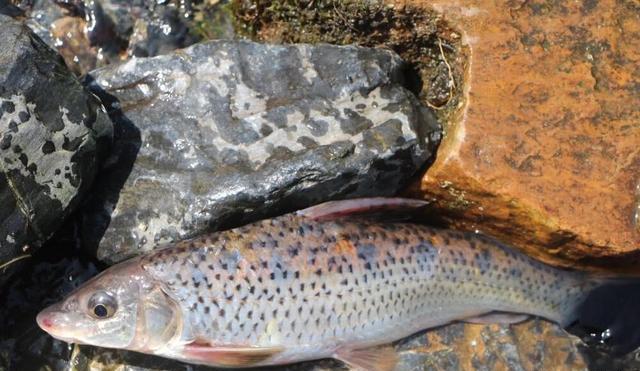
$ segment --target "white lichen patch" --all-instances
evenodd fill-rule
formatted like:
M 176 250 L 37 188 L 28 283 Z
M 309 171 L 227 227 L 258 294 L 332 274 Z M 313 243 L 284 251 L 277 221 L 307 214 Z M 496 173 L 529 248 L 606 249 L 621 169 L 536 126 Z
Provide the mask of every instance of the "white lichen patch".
M 213 144 L 221 151 L 225 149 L 247 152 L 249 160 L 256 168 L 264 164 L 275 148 L 284 147 L 294 152 L 303 151 L 307 149 L 297 140 L 302 137 L 312 138 L 318 145 L 323 146 L 343 141 L 349 141 L 355 144 L 362 143 L 364 131 L 355 134 L 343 131 L 340 122 L 352 119 L 340 111 L 313 109 L 306 115 L 292 106 L 293 111 L 286 115 L 286 126 L 275 129 L 265 117 L 263 99 L 259 104 L 263 109 L 245 118 L 241 123 L 257 131 L 264 125 L 272 128 L 273 132 L 257 141 L 247 145 L 238 145 L 227 142 L 219 135 L 213 140 Z M 363 107 L 358 114 L 372 121 L 372 129 L 390 120 L 396 120 L 401 123 L 401 135 L 407 141 L 414 139 L 415 135 L 410 126 L 409 117 L 404 113 L 399 111 L 393 112 L 388 109 L 389 101 L 381 96 L 381 88 L 377 88 L 365 95 L 357 92 L 335 103 L 336 106 L 353 107 Z M 218 130 L 213 117 L 209 116 L 200 121 L 200 125 L 208 128 L 218 134 Z M 326 127 L 325 133 L 319 134 L 313 128 L 313 122 L 322 122 Z M 240 85 L 236 91 L 252 91 Z M 355 150 L 357 155 L 361 149 L 360 144 Z M 373 152 L 377 150 L 371 147 Z
M 234 65 L 234 61 L 229 56 L 227 51 L 221 51 L 214 56 L 209 57 L 202 63 L 198 64 L 195 68 L 195 76 L 200 83 L 212 85 L 219 96 L 227 96 L 229 93 L 229 89 L 223 77 L 227 77 L 232 76 L 232 66 Z
M 166 243 L 172 242 L 171 238 L 161 237 L 162 232 L 175 231 L 175 227 L 176 223 L 171 219 L 169 214 L 156 212 L 155 217 L 147 218 L 147 217 L 139 219 L 139 223 L 132 232 L 134 240 L 140 241 L 140 248 L 144 251 L 149 251 L 154 246 Z
M 245 84 L 240 84 L 236 86 L 234 94 L 231 97 L 231 111 L 232 117 L 239 119 L 246 118 L 265 111 L 267 106 L 267 101 L 263 98 L 261 98 L 262 95 Z
M 80 184 L 74 171 L 73 158 L 76 151 L 64 149 L 73 141 L 80 140 L 79 148 L 85 143 L 90 134 L 87 128 L 81 123 L 77 123 L 70 120 L 67 108 L 59 107 L 60 116 L 63 126 L 61 130 L 55 131 L 48 129 L 38 118 L 35 111 L 36 107 L 34 103 L 27 102 L 23 95 L 13 95 L 7 100 L 15 106 L 13 113 L 5 112 L 0 119 L 0 137 L 11 134 L 11 147 L 1 153 L 2 159 L 2 165 L 6 171 L 18 170 L 22 176 L 32 178 L 35 183 L 45 187 L 45 191 L 49 197 L 59 201 L 64 210 L 76 195 Z M 0 99 L 0 103 L 8 99 Z
M 301 56 L 301 64 L 303 76 L 309 84 L 312 84 L 314 79 L 318 78 L 318 74 L 313 64 L 310 60 L 311 54 L 311 47 L 307 45 L 302 45 L 299 49 Z

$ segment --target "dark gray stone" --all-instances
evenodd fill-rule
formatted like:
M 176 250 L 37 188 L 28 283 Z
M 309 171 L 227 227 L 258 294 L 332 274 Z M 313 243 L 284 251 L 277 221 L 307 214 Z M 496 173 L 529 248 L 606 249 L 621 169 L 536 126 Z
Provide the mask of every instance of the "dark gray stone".
M 24 12 L 19 8 L 7 0 L 0 0 L 0 14 L 2 14 L 13 17 L 20 17 L 24 15 Z
M 89 84 L 103 98 L 118 123 L 115 154 L 110 161 L 112 165 L 98 183 L 102 186 L 87 208 L 83 228 L 85 245 L 96 248 L 99 259 L 112 263 L 163 243 L 301 208 L 330 199 L 377 195 L 392 195 L 398 192 L 431 155 L 441 133 L 433 115 L 403 87 L 403 62 L 391 51 L 352 47 L 296 45 L 292 46 L 266 45 L 248 42 L 214 41 L 197 45 L 169 55 L 145 59 L 133 59 L 119 66 L 110 66 L 94 71 Z
M 9 17 L 0 14 L 0 115 L 0 285 L 5 282 L 9 274 L 21 265 L 15 259 L 30 253 L 50 236 L 74 208 L 93 180 L 98 166 L 100 157 L 104 155 L 112 139 L 112 125 L 97 99 L 84 88 L 67 69 L 59 56 L 49 48 L 25 26 Z

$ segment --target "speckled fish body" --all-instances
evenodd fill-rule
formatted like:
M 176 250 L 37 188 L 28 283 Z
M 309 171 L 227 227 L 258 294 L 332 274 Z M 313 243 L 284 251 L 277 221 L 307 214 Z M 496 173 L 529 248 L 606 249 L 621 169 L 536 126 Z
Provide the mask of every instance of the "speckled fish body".
M 348 352 L 390 343 L 421 330 L 452 322 L 499 312 L 521 313 L 539 316 L 561 323 L 570 321 L 575 308 L 596 284 L 580 273 L 559 270 L 533 260 L 483 236 L 404 223 L 386 223 L 344 218 L 321 220 L 294 213 L 180 243 L 133 260 L 102 274 L 137 276 L 147 291 L 137 291 L 138 300 L 147 304 L 137 306 L 137 315 L 134 335 L 128 344 L 117 346 L 197 363 L 221 366 L 256 366 L 332 357 L 359 364 Z M 150 341 L 149 331 L 161 334 L 162 341 Z M 99 279 L 88 284 L 90 293 L 99 285 Z M 50 320 L 48 331 L 55 335 L 55 320 Z M 148 301 L 163 309 L 147 311 Z M 62 334 L 64 340 L 76 337 Z

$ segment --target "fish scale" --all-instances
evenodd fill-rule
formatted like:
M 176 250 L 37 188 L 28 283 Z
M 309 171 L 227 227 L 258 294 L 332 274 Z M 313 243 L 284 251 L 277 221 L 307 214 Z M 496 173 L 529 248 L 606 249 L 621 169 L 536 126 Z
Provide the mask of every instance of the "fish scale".
M 416 224 L 377 224 L 365 221 L 346 221 L 310 222 L 303 217 L 290 214 L 281 217 L 189 241 L 145 257 L 143 267 L 160 281 L 165 282 L 170 292 L 188 313 L 189 329 L 183 336 L 214 344 L 243 344 L 260 347 L 283 346 L 292 354 L 304 352 L 309 359 L 332 356 L 340 343 L 360 348 L 387 343 L 426 328 L 450 322 L 452 318 L 463 318 L 493 311 L 524 312 L 562 322 L 576 303 L 592 286 L 585 281 L 583 275 L 554 269 L 511 251 L 494 241 L 478 235 L 439 230 Z M 281 353 L 283 360 L 290 355 Z

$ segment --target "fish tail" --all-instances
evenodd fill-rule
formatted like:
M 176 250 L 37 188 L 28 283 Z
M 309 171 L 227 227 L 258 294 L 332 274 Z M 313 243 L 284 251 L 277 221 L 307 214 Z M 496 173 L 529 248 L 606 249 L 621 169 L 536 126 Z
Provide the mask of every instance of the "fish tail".
M 627 287 L 640 287 L 640 276 L 614 274 L 612 273 L 591 273 L 584 276 L 582 291 L 584 293 L 578 296 L 572 309 L 568 311 L 560 322 L 563 327 L 566 327 L 577 322 L 588 322 L 588 318 L 593 317 L 595 312 L 600 312 L 605 308 L 610 314 L 613 309 L 611 304 L 619 300 L 621 295 L 623 296 L 630 291 Z

